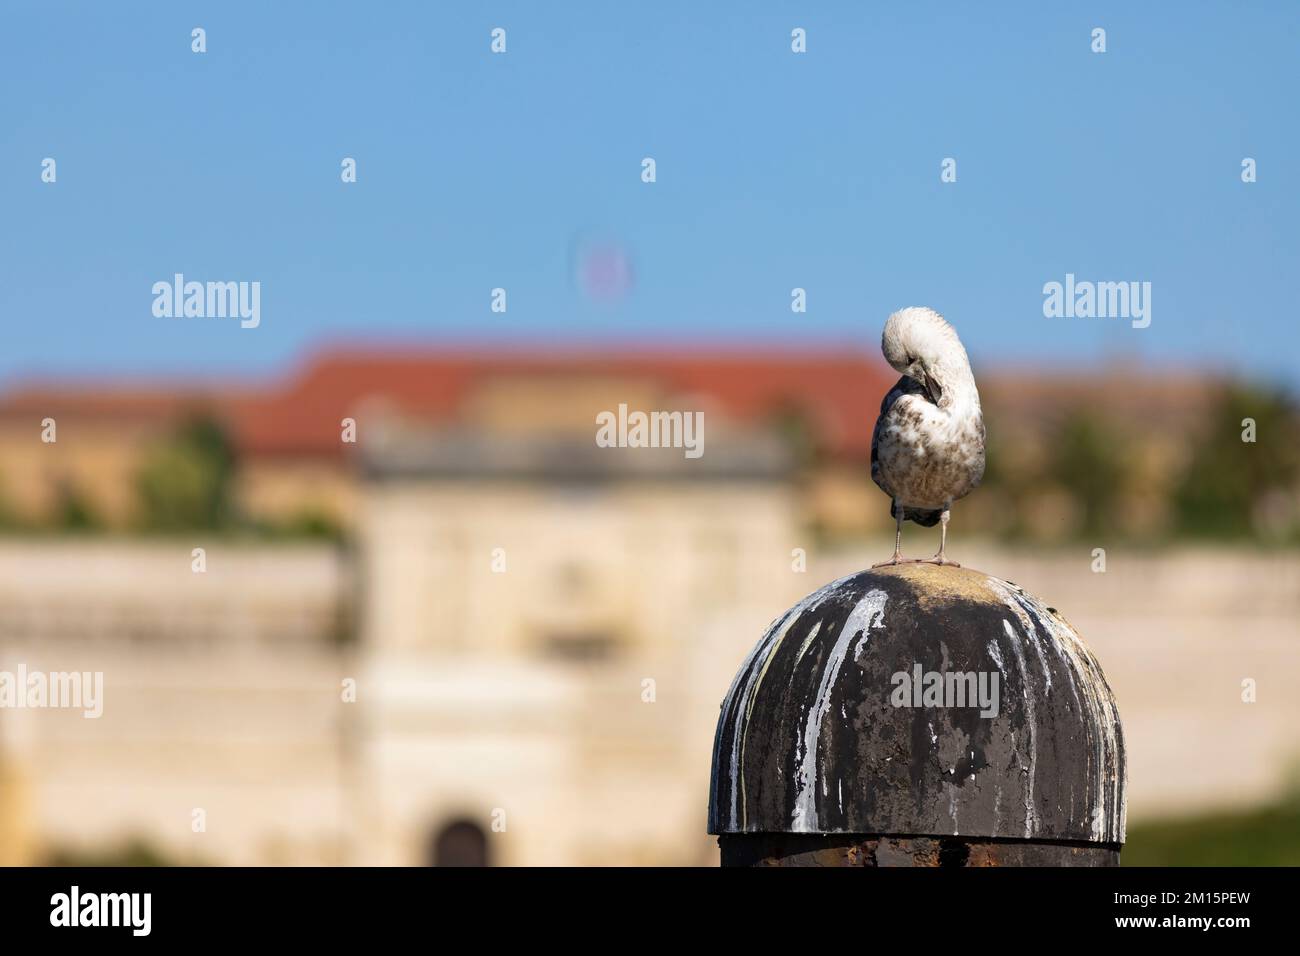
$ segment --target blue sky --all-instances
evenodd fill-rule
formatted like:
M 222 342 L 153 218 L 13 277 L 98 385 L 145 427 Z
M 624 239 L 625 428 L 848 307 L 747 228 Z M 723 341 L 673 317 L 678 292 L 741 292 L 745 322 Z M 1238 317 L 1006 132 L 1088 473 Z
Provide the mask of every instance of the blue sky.
M 602 345 L 635 342 L 826 345 L 876 351 L 885 315 L 906 304 L 932 305 L 950 317 L 978 364 L 1058 365 L 1119 359 L 1225 369 L 1300 385 L 1300 333 L 1292 306 L 1300 249 L 1300 145 L 1293 98 L 1300 87 L 1300 3 L 1030 3 L 1013 5 L 820 3 L 408 3 L 8 3 L 0 14 L 0 384 L 22 377 L 257 374 L 278 369 L 318 344 L 357 339 Z M 223 320 L 154 318 L 150 286 L 178 271 L 192 279 L 261 281 L 262 323 L 256 330 Z M 1122 319 L 1045 319 L 1042 286 L 1070 272 L 1081 279 L 1152 282 L 1152 326 L 1138 330 Z M 630 252 L 637 276 L 634 291 L 616 307 L 587 302 L 572 282 L 571 252 L 578 236 L 613 237 Z M 490 312 L 490 289 L 508 289 L 508 313 Z M 790 312 L 790 289 L 807 288 L 808 313 Z M 342 157 L 356 157 L 359 182 L 340 182 Z M 790 52 L 791 28 L 807 29 L 808 53 Z M 489 32 L 506 28 L 508 53 L 492 55 Z M 190 30 L 206 28 L 208 53 L 191 53 Z M 56 158 L 58 183 L 40 182 L 42 158 Z M 1255 157 L 1259 182 L 1242 184 L 1240 162 Z M 642 157 L 657 160 L 657 183 L 640 182 Z M 957 159 L 958 182 L 940 183 L 943 158 Z M 1090 52 L 1090 31 L 1107 29 L 1107 53 Z

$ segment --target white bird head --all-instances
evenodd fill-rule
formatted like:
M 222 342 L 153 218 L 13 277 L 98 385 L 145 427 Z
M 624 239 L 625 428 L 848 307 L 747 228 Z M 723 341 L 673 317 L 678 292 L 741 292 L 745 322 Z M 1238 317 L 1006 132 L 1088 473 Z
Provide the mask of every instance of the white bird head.
M 925 307 L 908 307 L 889 315 L 882 336 L 882 350 L 887 361 L 896 370 L 920 383 L 930 395 L 932 401 L 938 404 L 944 389 L 970 378 L 969 362 L 965 351 L 954 329 L 937 312 Z

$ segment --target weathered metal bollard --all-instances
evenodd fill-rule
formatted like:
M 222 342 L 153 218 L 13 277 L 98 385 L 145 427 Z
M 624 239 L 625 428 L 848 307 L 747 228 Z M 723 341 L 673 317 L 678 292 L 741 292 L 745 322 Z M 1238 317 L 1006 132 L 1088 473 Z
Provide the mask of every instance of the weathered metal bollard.
M 743 663 L 723 703 L 715 738 L 708 831 L 719 836 L 722 865 L 847 866 L 1117 865 L 1125 831 L 1125 755 L 1120 721 L 1113 696 L 1093 655 L 1061 615 L 1009 583 L 970 569 L 919 563 L 863 571 L 818 589 L 776 620 Z

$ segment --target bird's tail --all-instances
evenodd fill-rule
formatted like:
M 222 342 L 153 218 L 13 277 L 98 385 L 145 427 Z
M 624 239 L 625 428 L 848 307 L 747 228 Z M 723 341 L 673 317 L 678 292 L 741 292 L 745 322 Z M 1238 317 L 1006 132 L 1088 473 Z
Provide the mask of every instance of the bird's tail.
M 910 520 L 923 527 L 932 527 L 938 523 L 942 514 L 942 510 L 933 510 L 903 507 L 903 520 Z M 896 504 L 891 509 L 891 517 L 897 517 Z

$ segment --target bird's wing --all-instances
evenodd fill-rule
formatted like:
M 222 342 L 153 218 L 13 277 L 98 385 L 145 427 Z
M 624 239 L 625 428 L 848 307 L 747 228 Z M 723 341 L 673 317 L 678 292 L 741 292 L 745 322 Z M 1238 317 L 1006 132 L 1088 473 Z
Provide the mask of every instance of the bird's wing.
M 884 396 L 878 417 L 873 430 L 871 453 L 871 472 L 873 481 L 888 494 L 894 494 L 880 482 L 879 475 L 878 447 L 882 429 L 892 406 L 906 394 L 924 394 L 924 389 L 909 376 L 903 376 Z
M 975 441 L 978 460 L 978 474 L 974 480 L 973 487 L 978 487 L 982 481 L 985 468 L 987 445 L 987 434 L 982 412 L 976 416 L 976 432 Z
M 879 476 L 878 447 L 883 427 L 887 424 L 890 412 L 899 400 L 908 395 L 919 395 L 932 404 L 931 396 L 924 385 L 908 376 L 903 376 L 887 394 L 882 402 L 880 414 L 875 425 L 872 442 L 872 478 L 875 483 L 891 496 L 890 516 L 896 517 L 895 504 L 893 500 L 894 492 L 882 483 Z M 903 518 L 927 527 L 934 526 L 940 519 L 942 512 L 938 510 L 917 509 L 904 507 Z

